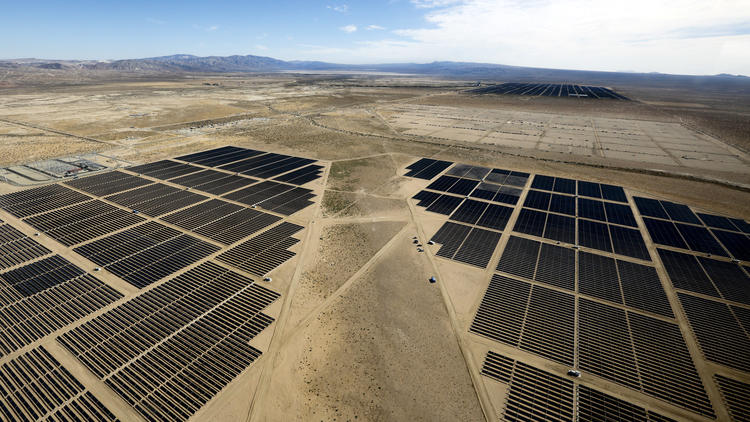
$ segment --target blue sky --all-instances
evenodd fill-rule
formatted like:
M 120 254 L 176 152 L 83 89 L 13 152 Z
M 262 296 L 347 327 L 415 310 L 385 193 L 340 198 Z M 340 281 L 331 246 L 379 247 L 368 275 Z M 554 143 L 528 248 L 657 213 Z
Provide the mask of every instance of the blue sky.
M 0 18 L 0 58 L 110 59 L 137 58 L 182 53 L 201 55 L 255 54 L 290 60 L 320 60 L 344 63 L 425 62 L 436 60 L 475 61 L 527 66 L 596 70 L 660 72 L 692 74 L 736 73 L 750 75 L 750 4 L 747 0 L 645 0 L 613 1 L 599 0 L 413 0 L 319 2 L 315 1 L 205 1 L 39 1 L 4 6 Z

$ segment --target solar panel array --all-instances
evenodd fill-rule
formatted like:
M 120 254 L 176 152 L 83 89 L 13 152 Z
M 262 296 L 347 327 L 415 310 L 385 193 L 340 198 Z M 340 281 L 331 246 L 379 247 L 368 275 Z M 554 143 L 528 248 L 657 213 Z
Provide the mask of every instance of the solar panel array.
M 509 387 L 504 398 L 507 405 L 502 415 L 505 420 L 585 421 L 598 422 L 602 421 L 615 422 L 645 421 L 654 422 L 668 422 L 674 420 L 655 412 L 584 385 L 578 384 L 573 381 L 533 367 L 490 350 L 486 354 L 481 373 L 487 377 L 503 383 Z
M 0 207 L 12 215 L 21 218 L 30 216 L 65 206 L 71 205 L 90 200 L 91 198 L 85 195 L 65 187 L 62 185 L 54 184 L 20 191 L 3 195 L 0 195 Z
M 713 376 L 717 383 L 723 399 L 728 409 L 731 418 L 735 421 L 745 421 L 750 420 L 750 384 L 746 383 L 718 374 Z
M 613 185 L 535 174 L 519 210 L 493 202 L 500 191 L 494 169 L 456 163 L 413 197 L 417 206 L 449 218 L 431 239 L 439 245 L 435 255 L 457 260 L 466 244 L 483 251 L 483 258 L 473 265 L 486 267 L 509 223 L 517 234 L 509 234 L 491 280 L 469 331 L 622 385 L 712 419 L 715 413 L 677 322 L 685 315 L 706 359 L 749 373 L 747 357 L 750 353 L 750 267 L 742 258 L 750 246 L 747 242 L 750 225 L 744 220 L 697 212 L 682 204 L 634 197 L 640 216 L 635 213 L 623 188 Z M 663 265 L 681 301 L 674 310 L 656 267 Z M 668 420 L 642 408 L 636 409 L 617 403 L 617 413 L 637 415 L 644 420 Z M 637 219 L 641 218 L 655 243 L 666 246 L 657 248 L 659 259 L 654 265 Z M 496 376 L 508 379 L 507 362 L 499 358 L 495 363 Z M 483 231 L 493 232 L 492 240 L 468 241 Z M 692 294 L 708 295 L 717 299 L 713 301 Z
M 450 222 L 446 222 L 430 240 L 442 245 L 436 255 L 482 268 L 487 266 L 496 246 L 500 239 L 501 233 L 460 224 Z
M 0 419 L 8 421 L 31 421 L 38 420 L 61 421 L 117 421 L 116 417 L 64 367 L 43 347 L 39 346 L 4 363 L 0 368 Z
M 569 97 L 599 99 L 606 99 L 629 100 L 626 97 L 608 88 L 592 86 L 572 84 L 530 83 L 502 83 L 504 84 L 491 85 L 479 88 L 473 89 L 469 92 L 480 94 L 493 94 L 556 97 Z
M 24 219 L 25 222 L 66 246 L 73 246 L 93 239 L 106 234 L 126 228 L 145 221 L 142 217 L 99 200 L 92 200 L 68 207 L 55 210 Z
M 272 323 L 273 319 L 261 311 L 278 298 L 279 294 L 256 284 L 250 279 L 211 262 L 206 262 L 138 296 L 58 337 L 58 342 L 148 420 L 186 420 L 190 417 L 260 356 L 261 351 L 249 345 L 249 341 Z
M 32 343 L 57 330 L 114 302 L 122 297 L 120 293 L 58 255 L 48 257 L 0 274 L 0 357 L 6 355 Z
M 97 240 L 93 242 L 74 248 L 74 251 L 111 272 L 136 287 L 143 288 L 220 250 L 217 246 L 158 223 L 151 221 Z
M 481 302 L 469 331 L 572 367 L 576 362 L 579 369 L 707 416 L 713 416 L 713 410 L 678 326 L 674 320 L 665 320 L 538 285 L 495 274 Z M 663 361 L 670 361 L 671 365 L 664 365 Z M 576 307 L 578 311 L 578 319 L 576 324 Z
M 750 224 L 742 220 L 704 213 L 695 213 L 688 206 L 668 201 L 641 197 L 634 197 L 635 202 L 642 216 L 647 229 L 654 243 L 704 254 L 721 256 L 750 262 Z
M 405 168 L 409 170 L 404 176 L 429 180 L 433 179 L 437 175 L 454 163 L 448 161 L 436 160 L 427 158 L 423 158 Z
M 224 252 L 217 257 L 218 260 L 258 276 L 263 276 L 279 265 L 292 258 L 295 254 L 287 249 L 300 241 L 291 236 L 303 229 L 304 227 L 287 222 L 282 223 L 255 236 Z
M 52 252 L 42 245 L 27 236 L 9 224 L 3 224 L 0 219 L 0 270 L 6 269 L 22 263 L 28 261 L 39 258 Z
M 313 191 L 300 186 L 320 178 L 324 167 L 309 159 L 234 147 L 225 147 L 181 157 L 73 179 L 59 184 L 30 189 L 0 196 L 0 207 L 69 249 L 62 255 L 76 253 L 145 292 L 59 336 L 58 341 L 144 417 L 153 420 L 187 420 L 262 354 L 248 342 L 274 321 L 261 311 L 278 298 L 279 294 L 255 284 L 251 278 L 207 260 L 213 257 L 259 277 L 268 273 L 295 255 L 288 248 L 300 241 L 292 236 L 304 227 L 281 220 L 313 203 Z M 122 294 L 13 227 L 0 221 L 0 357 L 9 355 L 123 298 Z M 57 405 L 47 393 L 65 386 L 45 375 L 48 386 L 37 386 L 33 379 L 23 376 L 7 384 L 18 390 L 1 390 L 3 418 L 28 421 L 43 417 L 52 420 L 114 420 L 113 416 L 89 392 L 77 391 Z M 170 275 L 194 267 L 170 280 Z

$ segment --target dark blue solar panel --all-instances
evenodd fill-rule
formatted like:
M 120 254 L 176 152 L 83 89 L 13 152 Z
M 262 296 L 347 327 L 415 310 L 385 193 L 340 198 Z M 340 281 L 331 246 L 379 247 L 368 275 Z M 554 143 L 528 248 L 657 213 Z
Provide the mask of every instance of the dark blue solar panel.
M 690 209 L 688 206 L 667 201 L 661 201 L 662 206 L 672 220 L 696 224 L 701 224 L 700 221 Z
M 582 218 L 586 218 L 591 219 L 602 221 L 606 221 L 605 213 L 604 211 L 603 202 L 584 198 L 578 198 L 578 216 Z
M 553 189 L 556 192 L 569 194 L 576 195 L 576 181 L 571 179 L 561 178 L 557 177 L 559 178 L 555 178 L 555 181 Z
M 630 229 L 613 225 L 609 226 L 612 239 L 613 247 L 615 253 L 622 255 L 645 260 L 650 260 L 650 256 L 640 231 L 636 229 Z
M 653 199 L 647 198 L 637 197 L 633 197 L 635 203 L 641 215 L 666 219 L 669 219 L 669 217 L 661 205 L 659 201 Z
M 609 232 L 606 224 L 585 220 L 578 220 L 578 243 L 582 246 L 610 252 L 612 251 L 611 242 Z
M 707 229 L 701 226 L 694 226 L 686 224 L 676 223 L 675 225 L 681 234 L 691 250 L 712 254 L 723 256 L 727 256 L 727 254 Z
M 619 202 L 627 203 L 627 198 L 623 188 L 619 186 L 608 185 L 606 184 L 600 184 L 603 199 Z
M 578 195 L 596 198 L 601 198 L 601 194 L 600 185 L 597 183 L 582 181 L 578 181 Z
M 546 219 L 547 213 L 524 208 L 523 207 L 518 217 L 515 225 L 514 230 L 521 233 L 538 236 L 542 236 Z
M 739 233 L 714 229 L 711 230 L 730 253 L 735 258 L 746 261 L 750 261 L 750 238 L 746 235 Z
M 687 245 L 686 244 L 672 222 L 652 219 L 648 218 L 643 218 L 645 224 L 650 236 L 654 243 L 687 249 Z
M 544 236 L 546 238 L 571 244 L 575 244 L 575 238 L 576 232 L 575 230 L 576 222 L 575 218 L 563 216 L 555 214 L 549 214 L 547 219 Z
M 550 203 L 549 211 L 575 216 L 576 210 L 575 197 L 565 195 L 561 195 L 553 194 Z
M 550 193 L 534 190 L 529 190 L 523 205 L 526 207 L 538 209 L 546 211 L 548 209 L 551 196 Z
M 554 185 L 554 177 L 547 176 L 541 175 L 535 175 L 534 179 L 532 183 L 531 187 L 535 189 L 539 189 L 551 191 Z
M 604 204 L 607 217 L 607 221 L 611 223 L 634 227 L 638 227 L 635 218 L 631 209 L 628 205 L 607 202 Z

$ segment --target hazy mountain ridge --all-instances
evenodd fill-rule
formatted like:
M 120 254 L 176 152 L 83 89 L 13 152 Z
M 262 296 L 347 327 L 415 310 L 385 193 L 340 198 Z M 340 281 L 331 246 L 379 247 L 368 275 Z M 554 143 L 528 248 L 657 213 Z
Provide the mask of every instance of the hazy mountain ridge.
M 393 63 L 358 65 L 341 64 L 318 61 L 285 61 L 270 57 L 250 55 L 212 56 L 203 57 L 185 54 L 167 56 L 107 61 L 77 60 L 50 60 L 29 58 L 6 60 L 0 60 L 0 68 L 13 69 L 37 69 L 54 72 L 67 70 L 92 72 L 109 71 L 133 74 L 228 73 L 270 73 L 284 71 L 292 71 L 383 72 L 450 77 L 464 79 L 537 82 L 571 82 L 591 84 L 605 84 L 634 82 L 659 85 L 684 84 L 708 85 L 750 93 L 750 77 L 726 74 L 699 76 L 650 73 L 588 71 L 536 68 L 485 63 L 442 61 L 427 63 Z

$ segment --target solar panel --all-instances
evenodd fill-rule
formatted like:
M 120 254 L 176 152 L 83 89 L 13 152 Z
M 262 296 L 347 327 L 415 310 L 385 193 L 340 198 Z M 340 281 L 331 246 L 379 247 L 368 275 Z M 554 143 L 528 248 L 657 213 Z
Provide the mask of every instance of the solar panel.
M 437 179 L 427 186 L 427 189 L 435 190 L 438 191 L 447 192 L 450 187 L 461 179 L 458 178 L 444 175 Z
M 659 255 L 673 285 L 676 288 L 718 297 L 718 293 L 714 286 L 708 278 L 699 264 L 695 256 L 677 252 L 662 249 L 658 249 Z
M 518 215 L 514 229 L 517 232 L 541 237 L 544 231 L 544 227 L 546 222 L 547 213 L 542 212 L 529 209 L 523 208 Z
M 488 264 L 492 256 L 501 235 L 500 233 L 477 228 L 473 228 L 466 238 L 461 246 L 458 250 L 453 258 L 454 260 L 476 266 L 484 269 Z
M 20 191 L 2 195 L 0 195 L 0 208 L 17 217 L 22 218 L 59 208 L 76 204 L 92 199 L 88 196 L 80 193 L 61 185 L 54 184 Z
M 577 180 L 578 188 L 578 195 L 594 198 L 601 198 L 602 196 L 600 186 L 598 183 L 589 182 L 585 181 Z
M 580 422 L 597 422 L 601 421 L 616 422 L 640 421 L 657 422 L 676 422 L 675 420 L 661 415 L 634 404 L 582 385 L 578 385 L 578 417 Z
M 690 295 L 679 293 L 678 295 L 689 321 L 693 332 L 698 340 L 700 347 L 707 359 L 743 371 L 750 371 L 750 339 L 730 309 L 728 305 L 718 302 Z
M 576 194 L 576 181 L 571 179 L 556 177 L 553 189 L 556 192 L 569 194 L 574 195 Z
M 736 421 L 750 420 L 750 384 L 746 383 L 718 374 L 713 374 L 725 403 L 727 407 L 731 418 Z
M 579 342 L 579 367 L 584 371 L 597 375 L 614 382 L 636 389 L 640 389 L 640 385 L 633 346 L 631 342 L 628 324 L 625 311 L 620 309 L 583 298 L 579 302 Z
M 66 181 L 65 180 L 64 184 L 94 195 L 100 196 L 104 196 L 152 183 L 154 183 L 150 180 L 124 173 L 120 171 L 111 171 L 113 172 L 102 173 Z
M 675 223 L 675 225 L 691 250 L 722 256 L 727 256 L 727 254 L 707 229 L 702 227 L 679 223 Z
M 450 217 L 451 220 L 462 222 L 469 224 L 475 224 L 483 213 L 489 204 L 484 202 L 466 199 Z
M 536 189 L 540 189 L 544 190 L 551 191 L 554 185 L 555 178 L 550 176 L 539 175 L 535 175 L 532 183 L 531 188 Z
M 201 265 L 140 295 L 60 336 L 58 342 L 81 361 L 84 365 L 144 417 L 151 420 L 183 420 L 188 419 L 259 357 L 262 352 L 249 345 L 249 341 L 272 323 L 274 319 L 261 312 L 278 298 L 279 294 L 253 283 L 252 279 L 209 262 Z
M 506 186 L 502 186 L 493 200 L 493 201 L 512 205 L 516 205 L 518 201 L 522 191 L 518 189 Z
M 579 244 L 583 246 L 608 252 L 612 252 L 611 242 L 608 228 L 606 224 L 585 220 L 578 220 L 578 238 Z
M 591 219 L 602 221 L 606 221 L 604 209 L 603 202 L 584 198 L 578 198 L 578 216 L 582 218 L 586 218 Z
M 731 222 L 729 218 L 721 216 L 709 214 L 701 213 L 696 213 L 706 226 L 710 227 L 723 229 L 730 230 L 737 230 L 737 227 Z
M 552 285 L 573 291 L 575 290 L 575 251 L 570 249 L 545 243 L 542 243 L 540 251 L 538 265 L 534 279 L 537 281 Z
M 424 190 L 419 192 L 411 198 L 418 201 L 417 206 L 423 207 L 427 207 L 432 204 L 435 200 L 441 196 L 441 194 Z
M 524 207 L 534 208 L 545 211 L 548 210 L 551 197 L 551 194 L 545 192 L 533 190 L 529 190 L 527 194 L 526 198 L 524 202 Z
M 685 249 L 687 249 L 687 245 L 682 238 L 682 237 L 672 222 L 658 220 L 647 218 L 642 218 L 651 238 L 654 243 Z
M 500 185 L 490 183 L 482 182 L 474 189 L 470 195 L 471 197 L 488 200 L 492 200 L 497 194 L 500 189 Z
M 485 176 L 484 180 L 488 182 L 499 184 L 504 184 L 506 180 L 510 173 L 510 171 L 501 169 L 493 169 L 490 173 Z
M 707 396 L 700 377 L 697 372 L 680 330 L 676 324 L 634 313 L 628 311 L 628 317 L 634 342 L 636 357 L 644 392 L 648 394 L 686 408 L 694 412 L 713 418 L 714 414 L 711 404 Z M 670 362 L 669 366 L 663 363 Z
M 617 303 L 623 304 L 623 302 L 616 265 L 614 259 L 596 254 L 585 252 L 580 252 L 578 266 L 578 289 L 580 293 Z
M 519 361 L 514 370 L 507 401 L 503 416 L 504 420 L 516 421 L 573 421 L 573 406 L 574 386 L 571 381 L 525 364 Z M 545 403 L 545 405 L 530 405 L 530 403 Z
M 58 255 L 54 255 L 0 274 L 0 295 L 3 307 L 0 313 L 0 356 L 5 356 L 30 344 L 73 322 L 98 310 L 121 298 L 123 295 Z
M 708 276 L 712 280 L 714 285 L 719 291 L 722 297 L 726 299 L 750 305 L 750 278 L 740 265 L 734 263 L 716 260 L 698 256 L 698 260 Z
M 571 244 L 575 244 L 576 228 L 576 220 L 572 217 L 567 217 L 550 213 L 547 218 L 544 234 L 544 237 L 550 239 Z
M 501 231 L 504 230 L 507 223 L 512 213 L 513 208 L 493 204 L 489 204 L 482 217 L 478 220 L 477 225 Z
M 471 230 L 471 227 L 459 224 L 449 222 L 445 222 L 430 240 L 442 245 L 436 255 L 450 259 L 451 259 Z
M 499 381 L 507 383 L 511 380 L 511 374 L 515 361 L 507 357 L 498 354 L 492 351 L 488 351 L 481 371 L 483 375 L 485 375 Z
M 575 296 L 539 286 L 533 286 L 521 338 L 520 348 L 557 362 L 567 365 L 573 365 L 575 305 Z
M 520 334 L 531 289 L 531 284 L 501 276 L 496 274 L 492 278 L 472 323 L 470 331 L 513 346 L 517 346 L 520 338 Z
M 732 232 L 714 229 L 711 230 L 711 231 L 733 257 L 745 261 L 750 261 L 750 238 L 746 235 L 739 233 Z
M 285 221 L 280 224 L 257 235 L 239 244 L 220 254 L 216 259 L 257 276 L 263 276 L 293 257 L 295 253 L 287 250 L 300 240 L 290 237 L 305 228 Z
M 0 419 L 8 421 L 43 420 L 70 420 L 117 421 L 116 417 L 62 365 L 41 345 L 5 362 L 0 368 L 0 390 L 3 394 L 0 398 Z
M 533 279 L 540 248 L 540 242 L 511 235 L 499 261 L 496 270 L 531 279 Z
M 0 224 L 0 270 L 12 267 L 21 263 L 35 259 L 50 253 L 50 250 L 38 243 L 8 224 Z
M 669 219 L 669 217 L 658 200 L 647 198 L 637 197 L 633 197 L 635 203 L 641 215 L 646 216 L 667 219 Z
M 614 252 L 618 254 L 644 260 L 651 260 L 650 255 L 644 241 L 640 231 L 635 229 L 630 229 L 613 225 L 609 225 Z
M 549 207 L 549 211 L 568 215 L 572 216 L 576 216 L 576 207 L 575 198 L 570 196 L 562 195 L 552 194 L 550 203 Z
M 467 196 L 478 184 L 479 182 L 475 180 L 467 179 L 460 179 L 448 189 L 448 192 L 451 193 L 463 196 Z
M 670 305 L 655 268 L 622 260 L 617 260 L 617 266 L 620 278 L 625 304 L 631 307 L 640 309 L 669 317 L 673 317 L 673 313 Z
M 696 224 L 700 224 L 700 221 L 690 209 L 686 205 L 674 203 L 669 201 L 660 200 L 661 203 L 664 209 L 672 220 L 689 223 Z
M 445 215 L 449 215 L 460 205 L 463 200 L 463 198 L 450 195 L 442 195 L 429 206 L 426 210 L 427 211 Z
M 144 218 L 98 200 L 94 200 L 69 207 L 60 209 L 30 217 L 24 220 L 27 223 L 67 246 L 72 246 L 121 229 L 143 222 Z
M 637 227 L 637 223 L 630 207 L 627 205 L 605 202 L 604 205 L 607 217 L 607 222 L 617 224 L 633 227 Z
M 600 184 L 603 199 L 619 202 L 627 203 L 628 202 L 623 188 L 619 186 L 615 186 L 606 184 Z

